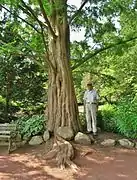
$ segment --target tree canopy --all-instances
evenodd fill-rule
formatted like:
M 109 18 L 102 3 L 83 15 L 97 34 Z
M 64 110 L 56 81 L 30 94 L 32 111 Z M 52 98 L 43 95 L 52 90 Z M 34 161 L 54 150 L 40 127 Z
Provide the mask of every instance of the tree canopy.
M 70 59 L 73 76 L 78 102 L 82 102 L 83 90 L 84 90 L 82 82 L 87 73 L 90 73 L 96 87 L 99 91 L 103 100 L 110 102 L 115 101 L 122 97 L 129 95 L 132 96 L 136 96 L 137 89 L 136 62 L 136 40 L 137 36 L 136 9 L 136 1 L 119 0 L 117 1 L 107 1 L 97 0 L 91 1 L 86 0 L 79 2 L 79 8 L 68 2 L 67 7 L 67 18 L 72 31 L 79 31 L 79 35 L 82 28 L 85 30 L 85 39 L 79 42 L 75 41 L 71 42 L 70 47 Z M 45 89 L 47 89 L 48 59 L 45 52 L 47 51 L 48 41 L 49 41 L 47 31 L 50 27 L 48 18 L 52 15 L 53 8 L 49 0 L 40 1 L 6 0 L 0 0 L 1 14 L 1 22 L 0 27 L 1 31 L 0 38 L 0 65 L 0 80 L 1 98 L 6 104 L 6 95 L 12 105 L 18 105 L 22 108 L 27 108 L 31 106 L 35 106 L 40 103 L 44 103 L 45 98 Z M 54 5 L 59 9 L 58 0 Z M 55 36 L 54 32 L 50 32 Z M 45 15 L 43 10 L 47 13 Z

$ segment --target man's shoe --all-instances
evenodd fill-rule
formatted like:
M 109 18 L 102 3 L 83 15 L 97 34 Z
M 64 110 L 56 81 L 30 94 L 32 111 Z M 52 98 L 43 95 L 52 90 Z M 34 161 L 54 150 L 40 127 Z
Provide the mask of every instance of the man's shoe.
M 90 131 L 87 131 L 86 134 L 92 134 L 94 132 Z
M 94 137 L 98 136 L 97 132 L 94 132 L 93 135 Z

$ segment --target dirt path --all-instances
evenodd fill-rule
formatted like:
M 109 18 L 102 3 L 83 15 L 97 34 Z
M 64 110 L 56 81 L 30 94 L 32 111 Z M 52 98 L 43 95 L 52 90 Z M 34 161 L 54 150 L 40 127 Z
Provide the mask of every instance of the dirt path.
M 38 147 L 27 147 L 17 150 L 14 154 L 8 155 L 5 152 L 6 149 L 0 149 L 0 180 L 137 180 L 137 151 L 133 150 L 129 150 L 117 148 L 101 148 L 93 147 L 97 150 L 95 153 L 87 155 L 86 157 L 79 157 L 74 161 L 79 165 L 80 169 L 76 174 L 70 170 L 65 170 L 63 171 L 55 167 L 54 162 L 47 163 L 44 157 L 44 145 L 42 145 Z

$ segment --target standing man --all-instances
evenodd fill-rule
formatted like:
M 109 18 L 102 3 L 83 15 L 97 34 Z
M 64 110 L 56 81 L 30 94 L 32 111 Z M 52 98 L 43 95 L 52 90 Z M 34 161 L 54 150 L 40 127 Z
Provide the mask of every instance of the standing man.
M 84 108 L 86 113 L 87 129 L 88 133 L 92 132 L 93 130 L 93 135 L 96 136 L 97 134 L 97 119 L 96 115 L 97 117 L 98 103 L 99 97 L 96 90 L 92 88 L 94 87 L 93 86 L 91 82 L 90 81 L 87 85 L 87 91 L 85 91 L 84 98 Z

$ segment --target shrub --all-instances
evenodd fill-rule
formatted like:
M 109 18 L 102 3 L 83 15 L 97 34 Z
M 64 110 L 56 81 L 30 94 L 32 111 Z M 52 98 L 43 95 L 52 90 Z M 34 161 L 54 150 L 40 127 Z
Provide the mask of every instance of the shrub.
M 35 135 L 42 134 L 44 132 L 45 126 L 45 119 L 44 115 L 33 115 L 32 117 L 26 116 L 19 119 L 18 119 L 17 123 L 17 127 L 19 131 L 22 136 L 30 137 Z
M 98 110 L 97 115 L 97 126 L 99 127 L 103 130 L 104 129 L 104 125 L 103 121 L 102 114 L 101 110 Z
M 82 130 L 85 131 L 86 131 L 86 125 L 87 127 L 86 123 L 86 120 L 85 113 L 81 112 L 80 114 L 79 112 L 79 119 L 80 121 L 82 126 Z
M 137 101 L 124 100 L 122 101 L 118 104 L 117 109 L 115 113 L 116 122 L 117 126 L 118 132 L 124 135 L 129 138 L 137 138 Z
M 115 132 L 117 131 L 117 127 L 115 119 L 115 110 L 116 112 L 115 106 L 108 104 L 106 104 L 101 107 L 100 108 L 102 116 L 103 126 L 105 131 L 111 132 Z
M 102 118 L 103 120 L 104 126 L 104 130 L 111 132 L 116 132 L 129 138 L 133 138 L 133 139 L 137 138 L 137 100 L 135 99 L 133 100 L 129 99 L 125 99 L 119 101 L 116 106 L 111 105 L 107 104 L 101 107 Z

